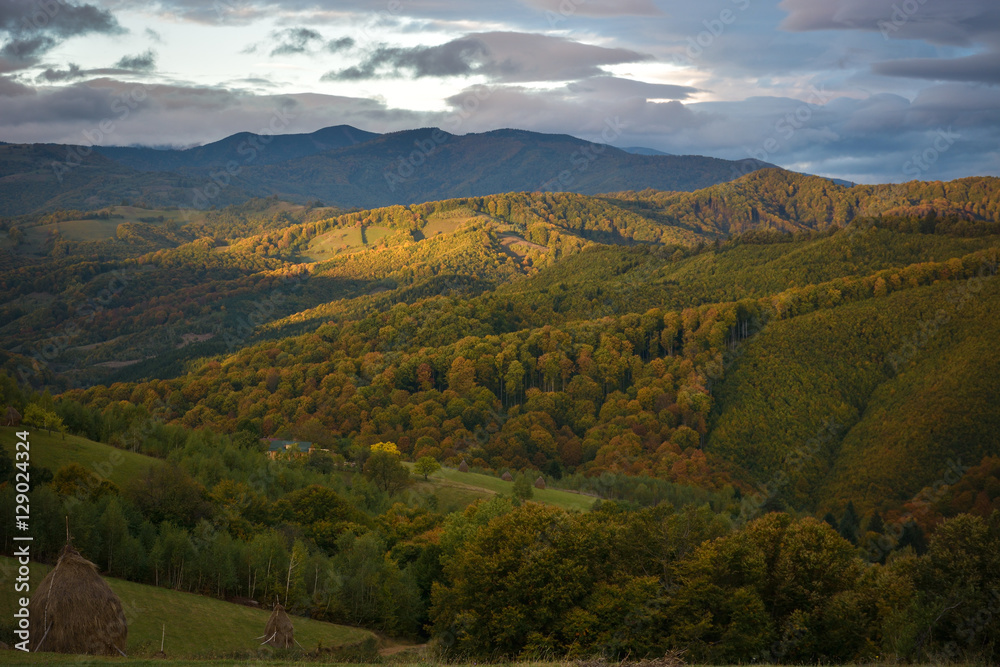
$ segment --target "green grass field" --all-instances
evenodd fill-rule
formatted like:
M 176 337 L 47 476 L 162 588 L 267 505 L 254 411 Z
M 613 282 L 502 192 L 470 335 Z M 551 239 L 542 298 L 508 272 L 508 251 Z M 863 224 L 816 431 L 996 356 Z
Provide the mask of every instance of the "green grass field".
M 159 460 L 72 435 L 48 434 L 44 430 L 29 429 L 30 459 L 32 465 L 48 468 L 54 473 L 61 467 L 75 461 L 90 470 L 96 470 L 100 475 L 121 486 L 134 478 L 142 476 L 151 465 L 162 465 Z M 0 427 L 0 440 L 7 451 L 13 454 L 18 439 L 16 432 L 25 429 L 15 429 L 11 427 Z
M 109 578 L 104 578 L 123 602 L 129 629 L 127 653 L 131 656 L 150 657 L 159 650 L 162 630 L 166 627 L 165 652 L 168 656 L 180 658 L 215 657 L 258 649 L 261 642 L 257 637 L 263 634 L 270 611 L 243 606 L 207 597 Z M 356 644 L 374 636 L 369 631 L 292 616 L 296 639 L 305 650 L 315 651 L 319 644 L 327 648 Z M 0 584 L 8 591 L 13 589 L 14 560 L 0 557 Z M 11 618 L 14 611 L 14 594 L 0 595 L 0 613 L 3 619 Z M 34 589 L 51 568 L 46 565 L 34 563 L 31 567 L 31 581 Z M 51 664 L 48 660 L 24 662 L 24 664 Z M 1 664 L 12 664 L 3 659 L 12 654 L 5 654 L 0 659 Z
M 421 480 L 419 487 L 428 484 L 432 484 L 432 492 L 439 497 L 439 508 L 448 511 L 442 502 L 451 501 L 461 505 L 454 509 L 459 509 L 479 498 L 484 498 L 497 493 L 512 494 L 513 483 L 494 477 L 471 472 L 464 473 L 452 468 L 444 468 L 430 476 L 427 484 Z M 568 510 L 589 511 L 596 499 L 592 496 L 555 489 L 533 489 L 532 500 L 560 507 Z
M 327 260 L 339 254 L 355 251 L 366 246 L 376 244 L 394 232 L 390 228 L 372 226 L 364 229 L 364 237 L 360 228 L 353 227 L 336 229 L 321 235 L 311 241 L 302 256 L 307 259 L 318 262 Z

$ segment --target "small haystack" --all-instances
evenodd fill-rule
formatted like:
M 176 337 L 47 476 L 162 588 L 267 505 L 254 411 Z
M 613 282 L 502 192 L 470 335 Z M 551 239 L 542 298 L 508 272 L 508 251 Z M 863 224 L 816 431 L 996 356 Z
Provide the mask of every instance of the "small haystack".
M 96 566 L 83 558 L 68 541 L 61 553 L 56 566 L 40 583 L 29 603 L 31 651 L 100 655 L 126 656 L 127 624 L 121 601 L 101 577 Z
M 8 406 L 4 414 L 3 421 L 3 426 L 8 426 L 19 427 L 22 417 L 22 416 L 13 406 Z
M 546 483 L 543 477 L 539 476 L 534 483 L 534 487 L 538 489 L 546 489 Z
M 466 461 L 463 459 L 460 464 L 458 468 L 459 472 L 461 472 L 465 473 L 469 472 L 469 467 Z
M 502 476 L 502 480 L 507 482 L 511 482 L 513 481 L 513 477 L 509 471 L 505 471 L 503 475 Z
M 281 603 L 276 605 L 266 625 L 263 643 L 270 645 L 276 648 L 292 648 L 294 641 L 294 631 L 293 626 Z

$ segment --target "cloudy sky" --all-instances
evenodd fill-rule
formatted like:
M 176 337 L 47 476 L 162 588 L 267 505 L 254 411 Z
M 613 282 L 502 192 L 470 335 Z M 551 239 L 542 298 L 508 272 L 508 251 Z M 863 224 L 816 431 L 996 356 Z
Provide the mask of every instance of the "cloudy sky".
M 123 145 L 192 146 L 240 131 L 261 131 L 275 125 L 292 134 L 347 123 L 373 133 L 437 125 L 458 134 L 511 127 L 597 139 L 608 125 L 624 128 L 614 144 L 729 158 L 756 157 L 796 170 L 868 183 L 1000 174 L 1000 0 L 379 0 L 294 0 L 282 3 L 260 0 L 0 0 L 0 137 L 1 141 Z

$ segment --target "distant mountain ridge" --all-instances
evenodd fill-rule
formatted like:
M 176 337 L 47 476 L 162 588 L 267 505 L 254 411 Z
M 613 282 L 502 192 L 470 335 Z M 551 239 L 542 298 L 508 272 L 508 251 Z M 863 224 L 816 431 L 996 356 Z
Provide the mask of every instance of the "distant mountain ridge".
M 620 149 L 632 154 L 641 155 L 671 156 L 676 154 L 669 153 L 646 147 L 625 147 Z
M 631 190 L 691 191 L 730 181 L 772 164 L 749 159 L 733 161 L 708 157 L 637 154 L 563 134 L 546 134 L 514 129 L 502 129 L 476 134 L 454 135 L 435 127 L 380 134 L 340 124 L 311 133 L 266 136 L 245 131 L 205 145 L 182 150 L 141 147 L 90 147 L 48 144 L 0 144 L 0 215 L 17 215 L 63 208 L 94 209 L 126 201 L 157 207 L 173 206 L 203 208 L 241 203 L 252 197 L 277 196 L 301 203 L 316 201 L 345 208 L 366 208 L 514 192 L 552 191 L 591 194 Z
M 248 132 L 241 132 L 212 143 L 183 150 L 140 147 L 95 147 L 97 152 L 131 168 L 141 171 L 167 171 L 185 168 L 196 169 L 224 167 L 231 159 L 241 163 L 252 155 L 256 164 L 269 164 L 309 156 L 324 151 L 351 146 L 372 140 L 380 135 L 345 125 L 324 128 L 309 134 L 264 135 Z

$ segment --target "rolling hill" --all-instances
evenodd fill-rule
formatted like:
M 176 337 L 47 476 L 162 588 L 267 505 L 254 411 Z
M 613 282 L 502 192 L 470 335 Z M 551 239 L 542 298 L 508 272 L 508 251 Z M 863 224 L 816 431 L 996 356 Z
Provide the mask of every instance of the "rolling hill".
M 65 254 L 55 257 L 42 248 L 4 275 L 6 367 L 13 371 L 42 354 L 40 333 L 55 339 L 74 318 L 71 305 L 97 296 L 112 272 L 125 272 L 126 284 L 67 345 L 44 358 L 46 371 L 84 405 L 102 405 L 119 395 L 162 406 L 152 411 L 163 420 L 228 432 L 240 427 L 262 435 L 293 433 L 313 416 L 337 439 L 398 441 L 411 458 L 427 452 L 454 465 L 463 457 L 492 470 L 532 468 L 560 475 L 641 474 L 718 491 L 729 486 L 747 491 L 767 483 L 827 419 L 837 419 L 838 429 L 781 498 L 798 509 L 842 509 L 848 499 L 867 512 L 899 507 L 959 455 L 970 466 L 999 446 L 990 434 L 996 411 L 979 398 L 993 395 L 991 366 L 969 361 L 985 354 L 997 293 L 986 287 L 901 369 L 889 369 L 889 357 L 970 284 L 996 251 L 1000 219 L 999 179 L 845 188 L 826 180 L 767 168 L 696 192 L 625 191 L 597 196 L 563 193 L 509 193 L 339 214 L 267 200 L 196 217 L 141 215 L 115 238 L 61 242 Z M 380 149 L 388 155 L 413 142 L 413 135 L 387 135 L 340 151 Z M 453 380 L 454 364 L 472 363 L 471 384 Z M 516 133 L 499 132 L 495 142 L 527 141 Z M 870 466 L 875 441 L 886 467 Z M 453 382 L 471 394 L 456 399 Z M 169 227 L 172 241 L 152 235 Z M 327 161 L 328 152 L 302 159 Z

